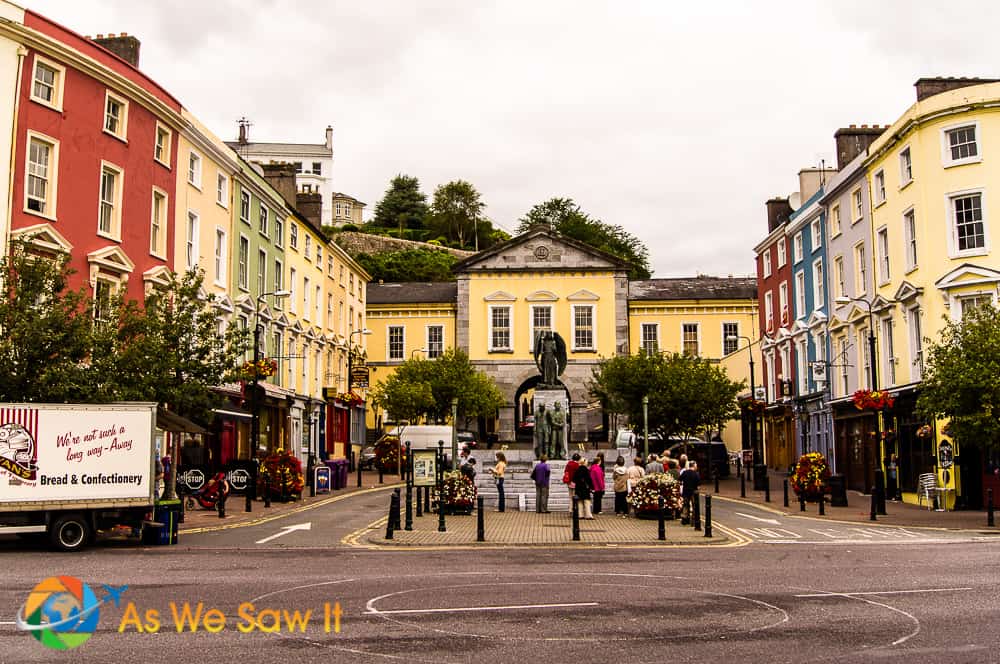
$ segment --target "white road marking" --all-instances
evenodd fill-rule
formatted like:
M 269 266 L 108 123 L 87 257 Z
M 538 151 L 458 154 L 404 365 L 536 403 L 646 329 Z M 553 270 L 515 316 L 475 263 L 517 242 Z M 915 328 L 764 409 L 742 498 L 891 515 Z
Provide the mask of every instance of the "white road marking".
M 781 528 L 738 528 L 739 531 L 755 539 L 786 540 L 796 540 L 801 538 L 801 535 L 789 530 Z
M 257 541 L 256 544 L 262 544 L 296 531 L 306 531 L 311 530 L 311 522 L 307 522 L 307 523 L 285 526 L 277 533 Z
M 588 606 L 599 606 L 597 602 L 584 602 L 580 603 L 565 603 L 518 605 L 474 607 L 437 608 L 421 609 L 380 610 L 370 606 L 366 609 L 367 614 L 383 615 L 392 614 L 414 614 L 437 613 L 488 611 L 494 611 L 524 609 L 551 608 L 583 607 Z
M 922 593 L 947 592 L 968 591 L 974 589 L 970 587 L 958 587 L 954 588 L 914 589 L 898 590 L 876 591 L 852 592 L 839 593 L 829 592 L 824 592 L 809 594 L 800 594 L 794 596 L 799 598 L 814 597 L 854 597 L 864 595 L 888 595 L 899 594 Z
M 750 519 L 757 521 L 774 525 L 780 525 L 780 521 L 775 519 L 763 518 L 739 512 L 734 512 L 734 514 Z
M 15 625 L 16 623 L 12 621 L 9 622 L 5 621 L 0 621 L 0 625 Z

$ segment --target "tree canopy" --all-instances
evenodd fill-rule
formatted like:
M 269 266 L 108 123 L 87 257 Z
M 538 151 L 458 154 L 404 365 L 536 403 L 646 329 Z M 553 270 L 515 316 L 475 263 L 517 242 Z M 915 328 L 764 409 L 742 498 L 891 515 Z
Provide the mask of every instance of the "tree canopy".
M 463 180 L 456 180 L 440 186 L 435 190 L 428 225 L 438 234 L 444 236 L 449 240 L 457 241 L 461 247 L 470 246 L 476 251 L 479 247 L 479 232 L 484 222 L 488 223 L 484 216 L 485 203 L 481 199 L 481 195 L 472 184 Z
M 447 251 L 436 249 L 407 249 L 409 250 L 383 252 L 376 254 L 357 254 L 354 259 L 371 275 L 373 281 L 398 282 L 417 281 L 438 282 L 455 280 L 452 268 L 459 259 Z
M 642 241 L 618 225 L 607 224 L 586 214 L 571 198 L 552 198 L 531 208 L 526 215 L 519 220 L 518 234 L 523 233 L 536 224 L 548 225 L 559 233 L 616 256 L 631 264 L 629 279 L 648 279 L 651 275 L 648 249 Z
M 639 353 L 635 355 L 623 355 L 604 360 L 594 369 L 592 378 L 588 385 L 591 394 L 600 401 L 606 410 L 627 415 L 632 424 L 641 424 L 643 420 L 642 399 L 648 395 L 648 428 L 664 439 L 675 437 L 687 438 L 705 434 L 738 415 L 736 396 L 746 383 L 731 381 L 723 369 L 705 359 L 685 354 L 664 353 L 652 354 Z
M 387 411 L 389 417 L 394 420 L 407 420 L 411 422 L 421 418 L 431 421 L 444 421 L 450 418 L 452 397 L 458 397 L 458 417 L 467 419 L 482 416 L 492 416 L 504 402 L 502 394 L 491 379 L 473 366 L 465 352 L 460 349 L 447 349 L 440 357 L 433 359 L 413 358 L 398 366 L 395 372 L 385 381 L 377 385 L 368 394 L 374 405 Z
M 970 443 L 984 449 L 1000 449 L 1000 310 L 992 306 L 981 306 L 963 315 L 962 320 L 947 323 L 938 341 L 930 343 L 927 349 L 927 368 L 917 400 L 917 413 L 929 420 L 949 418 L 949 433 L 963 444 Z
M 427 197 L 420 189 L 419 181 L 416 177 L 400 174 L 393 178 L 383 197 L 376 205 L 372 225 L 391 228 L 398 227 L 400 236 L 405 228 L 417 229 L 423 228 L 428 211 Z

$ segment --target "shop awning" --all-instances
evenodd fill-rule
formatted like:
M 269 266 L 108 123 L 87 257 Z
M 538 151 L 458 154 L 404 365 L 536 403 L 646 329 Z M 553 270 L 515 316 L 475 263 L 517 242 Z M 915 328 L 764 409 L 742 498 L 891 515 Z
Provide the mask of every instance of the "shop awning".
M 198 434 L 204 434 L 208 431 L 197 424 L 162 407 L 157 407 L 157 416 L 156 427 L 165 431 Z
M 252 419 L 252 413 L 234 405 L 228 405 L 211 410 L 213 412 L 222 417 L 236 418 L 241 419 Z

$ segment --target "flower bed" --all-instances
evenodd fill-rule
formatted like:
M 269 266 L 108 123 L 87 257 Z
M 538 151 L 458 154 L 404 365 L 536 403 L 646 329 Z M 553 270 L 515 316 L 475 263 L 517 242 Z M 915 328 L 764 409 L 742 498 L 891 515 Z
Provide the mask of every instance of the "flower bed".
M 258 495 L 263 496 L 269 486 L 271 498 L 281 498 L 295 500 L 300 500 L 304 485 L 301 461 L 285 450 L 279 450 L 264 459 L 261 464 L 260 471 L 258 475 Z
M 790 483 L 796 494 L 800 496 L 804 495 L 806 500 L 817 501 L 830 490 L 827 482 L 830 476 L 830 471 L 825 457 L 816 451 L 801 456 L 789 479 Z
M 655 516 L 659 509 L 659 497 L 662 496 L 664 500 L 664 509 L 668 511 L 675 511 L 680 509 L 682 505 L 679 482 L 672 475 L 665 473 L 658 473 L 643 477 L 636 484 L 628 497 L 628 502 L 636 511 L 637 516 Z
M 470 514 L 473 509 L 477 495 L 477 490 L 472 480 L 459 471 L 449 471 L 444 473 L 443 490 L 443 505 L 446 513 L 457 514 Z M 436 486 L 432 493 L 434 499 L 439 500 Z

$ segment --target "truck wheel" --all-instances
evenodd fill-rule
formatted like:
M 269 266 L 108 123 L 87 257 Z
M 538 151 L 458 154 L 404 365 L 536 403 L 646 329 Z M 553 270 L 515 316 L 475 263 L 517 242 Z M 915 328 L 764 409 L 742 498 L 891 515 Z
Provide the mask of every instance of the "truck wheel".
M 58 550 L 66 552 L 72 552 L 82 549 L 88 542 L 91 536 L 91 529 L 85 518 L 77 514 L 70 514 L 59 517 L 51 526 L 49 530 L 49 539 L 52 546 Z

